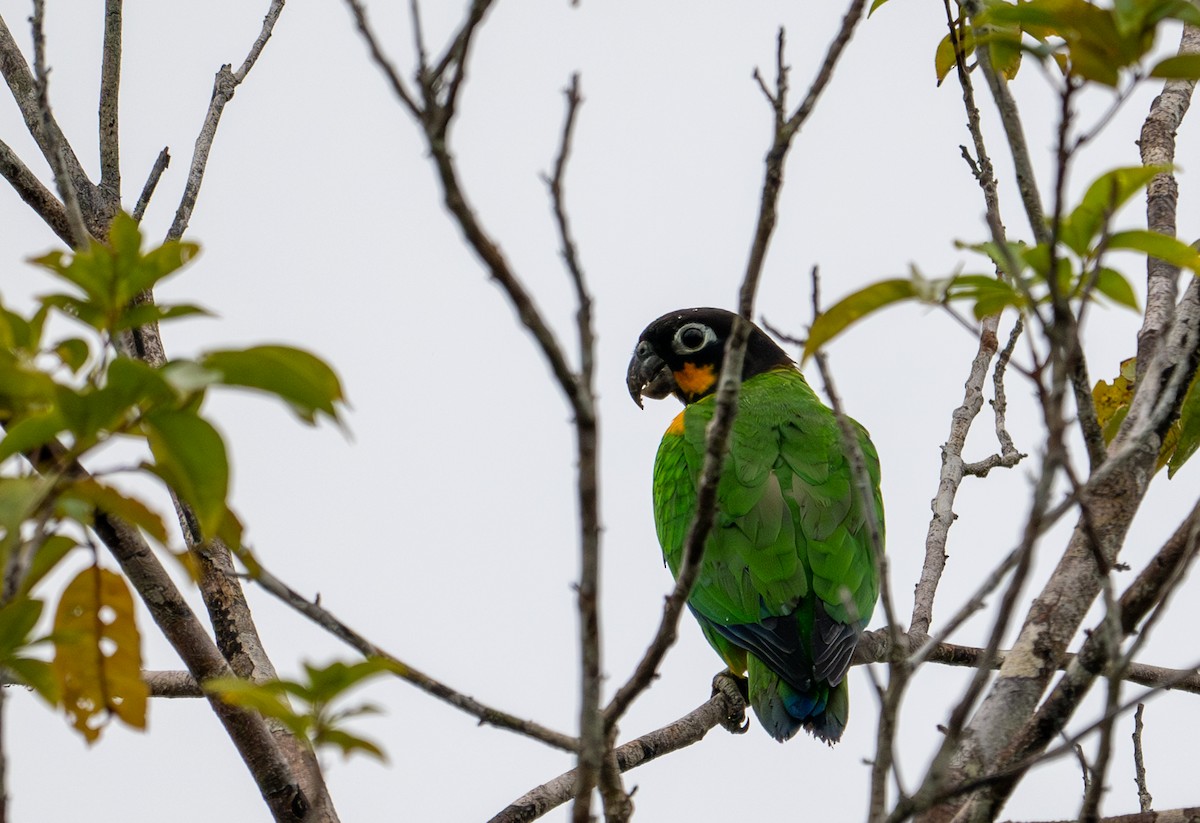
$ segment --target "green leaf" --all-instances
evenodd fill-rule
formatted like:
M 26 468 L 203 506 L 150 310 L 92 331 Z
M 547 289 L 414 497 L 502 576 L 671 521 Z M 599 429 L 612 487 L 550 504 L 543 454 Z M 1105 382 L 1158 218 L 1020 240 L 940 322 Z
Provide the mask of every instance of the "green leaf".
M 98 389 L 86 389 L 81 393 L 63 385 L 57 388 L 56 398 L 59 409 L 68 427 L 77 437 L 86 442 L 101 433 L 119 430 L 129 424 L 136 410 L 142 405 L 151 406 L 174 402 L 177 398 L 173 390 L 157 370 L 140 361 L 125 357 L 118 357 L 112 361 L 105 376 L 105 385 Z
M 1200 372 L 1196 373 L 1190 383 L 1181 406 L 1177 443 L 1168 463 L 1168 477 L 1172 479 L 1175 474 L 1200 447 Z
M 873 1 L 868 11 L 868 19 L 874 12 L 874 11 L 889 1 L 887 0 L 873 0 Z
M 90 347 L 85 340 L 78 338 L 71 338 L 60 341 L 52 350 L 72 373 L 77 373 L 87 362 L 90 356 Z
M 1079 256 L 1085 256 L 1113 214 L 1158 174 L 1169 170 L 1170 166 L 1135 166 L 1114 169 L 1098 177 L 1089 187 L 1079 205 L 1064 219 L 1060 228 L 1060 240 Z
M 30 688 L 52 706 L 56 706 L 60 699 L 60 692 L 52 664 L 38 659 L 19 657 L 15 657 L 5 661 L 5 667 L 22 683 Z
M 978 320 L 1001 311 L 1007 307 L 1023 308 L 1026 303 L 1025 297 L 1007 282 L 996 277 L 985 275 L 960 275 L 952 281 L 948 295 L 950 300 L 974 300 L 973 313 Z
M 190 316 L 213 316 L 211 312 L 199 306 L 188 304 L 182 304 L 165 306 L 154 303 L 141 303 L 133 305 L 122 313 L 114 325 L 112 330 L 117 331 Z
M 143 427 L 155 461 L 152 470 L 171 486 L 181 498 L 193 508 L 199 521 L 204 539 L 211 539 L 217 532 L 226 513 L 226 498 L 228 491 L 229 468 L 223 439 L 213 426 L 192 411 L 155 411 L 143 417 Z
M 946 77 L 955 67 L 957 62 L 954 44 L 951 34 L 947 33 L 939 43 L 935 51 L 935 72 L 937 83 L 939 87 Z M 956 29 L 964 59 L 969 56 L 975 51 L 975 43 L 969 27 L 963 26 Z
M 1200 79 L 1200 54 L 1188 54 L 1169 57 L 1157 63 L 1151 71 L 1150 76 L 1158 78 L 1179 79 L 1186 79 L 1193 80 Z
M 26 594 L 64 559 L 78 544 L 74 539 L 65 535 L 57 534 L 47 537 L 37 548 L 24 578 L 21 583 L 21 592 Z
M 193 243 L 181 241 L 168 241 L 162 245 L 149 251 L 137 261 L 128 274 L 129 299 L 141 292 L 155 287 L 161 280 L 183 267 L 199 253 L 199 246 Z
M 42 601 L 25 598 L 16 598 L 0 608 L 0 665 L 6 664 L 8 658 L 18 649 L 29 643 L 29 636 L 41 614 L 44 605 Z
M 69 295 L 57 293 L 43 296 L 39 298 L 43 308 L 56 308 L 64 315 L 78 320 L 89 326 L 98 330 L 105 330 L 107 319 L 107 313 L 95 303 Z
M 313 702 L 329 702 L 354 686 L 378 674 L 392 671 L 392 665 L 385 658 L 370 658 L 350 665 L 337 661 L 325 667 L 315 667 L 305 662 L 304 667 L 310 681 L 310 689 Z
M 111 306 L 111 268 L 107 269 L 97 261 L 93 254 L 86 252 L 70 255 L 56 250 L 40 257 L 28 261 L 46 269 L 60 278 L 78 287 L 93 304 L 105 308 Z
M 313 425 L 317 414 L 324 414 L 335 422 L 340 422 L 337 407 L 344 403 L 344 394 L 337 374 L 321 359 L 303 350 L 281 345 L 264 345 L 247 349 L 210 352 L 200 359 L 201 365 L 221 374 L 223 384 L 260 390 L 276 396 L 285 401 L 302 420 Z
M 1140 311 L 1136 295 L 1129 281 L 1120 273 L 1108 267 L 1103 267 L 1098 271 L 1095 286 L 1096 290 L 1116 303 L 1136 311 Z
M 91 478 L 86 478 L 75 481 L 63 489 L 60 499 L 64 501 L 77 500 L 83 502 L 90 508 L 94 508 L 120 519 L 131 525 L 141 528 L 161 544 L 167 544 L 167 529 L 161 517 L 136 498 L 128 496 Z
M 0 548 L 0 568 L 7 568 L 7 562 L 11 552 L 21 539 L 21 526 L 29 519 L 42 503 L 50 487 L 50 481 L 37 476 L 25 477 L 0 477 Z
M 275 686 L 276 681 L 265 683 L 258 683 L 235 677 L 223 677 L 206 680 L 202 686 L 206 692 L 218 695 L 223 702 L 252 710 L 262 715 L 279 721 L 297 736 L 309 739 L 310 719 L 294 711 Z
M 52 409 L 28 416 L 16 423 L 8 426 L 7 431 L 0 443 L 0 462 L 16 454 L 27 453 L 50 442 L 67 427 L 62 414 L 57 410 Z
M 1192 246 L 1173 237 L 1149 230 L 1130 230 L 1112 234 L 1106 246 L 1111 249 L 1128 249 L 1142 252 L 1176 266 L 1189 269 L 1195 273 L 1200 274 L 1200 254 Z
M 323 729 L 316 734 L 315 744 L 333 746 L 339 748 L 344 758 L 348 758 L 353 752 L 361 752 L 386 763 L 387 757 L 383 750 L 376 744 L 369 740 L 349 733 L 340 729 Z
M 884 307 L 901 301 L 915 299 L 917 294 L 912 280 L 904 279 L 889 279 L 872 284 L 844 298 L 817 317 L 812 326 L 806 342 L 802 360 L 806 360 L 820 348 L 860 319 Z

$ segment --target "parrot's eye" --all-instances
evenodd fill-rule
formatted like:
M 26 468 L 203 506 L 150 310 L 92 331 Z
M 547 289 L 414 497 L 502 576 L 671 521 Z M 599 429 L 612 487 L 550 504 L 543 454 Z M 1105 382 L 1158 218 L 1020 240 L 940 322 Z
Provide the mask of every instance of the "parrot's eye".
M 705 325 L 697 323 L 690 323 L 681 327 L 674 336 L 673 347 L 678 354 L 692 354 L 703 348 L 710 342 L 715 341 L 716 336 L 712 329 Z

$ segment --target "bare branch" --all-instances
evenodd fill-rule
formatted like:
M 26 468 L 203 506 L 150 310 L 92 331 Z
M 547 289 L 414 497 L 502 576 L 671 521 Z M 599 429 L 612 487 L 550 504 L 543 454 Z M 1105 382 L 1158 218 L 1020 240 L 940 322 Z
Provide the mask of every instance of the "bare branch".
M 613 752 L 619 770 L 623 773 L 665 755 L 696 743 L 729 715 L 730 706 L 724 694 L 716 691 L 710 699 L 687 715 L 669 725 L 617 747 Z M 490 823 L 520 823 L 535 820 L 554 808 L 572 799 L 576 793 L 577 770 L 573 769 L 525 794 L 491 819 Z
M 64 138 L 53 127 L 53 119 L 49 104 L 48 87 L 48 74 L 44 60 L 44 41 L 43 26 L 44 0 L 33 0 L 33 13 L 30 19 L 34 48 L 34 83 L 36 99 L 43 132 L 47 137 L 46 155 L 53 171 L 56 185 L 66 213 L 72 247 L 81 248 L 86 245 L 89 233 L 84 221 L 77 190 L 67 158 L 68 149 Z
M 37 213 L 63 242 L 71 246 L 72 236 L 65 210 L 62 205 L 31 171 L 25 165 L 6 143 L 0 140 L 0 175 L 5 178 L 21 198 L 25 202 Z
M 283 9 L 285 0 L 271 0 L 259 34 L 253 43 L 246 58 L 236 72 L 232 71 L 230 63 L 222 66 L 216 74 L 212 97 L 203 125 L 195 143 L 194 151 L 183 194 L 172 224 L 167 234 L 167 239 L 180 239 L 186 230 L 196 203 L 202 183 L 209 155 L 225 105 L 231 100 L 238 86 L 244 81 L 263 50 Z
M 585 771 L 580 786 L 592 786 L 599 775 L 607 819 L 619 821 L 628 817 L 628 800 L 620 783 L 619 771 L 607 766 L 611 753 L 611 736 L 615 730 L 606 727 L 600 708 L 602 677 L 598 601 L 600 538 L 597 428 L 594 413 L 576 416 L 578 465 L 577 490 L 580 512 L 581 577 L 577 591 L 581 651 L 580 768 Z M 560 240 L 563 260 L 575 290 L 578 307 L 576 314 L 580 367 L 579 381 L 588 398 L 594 398 L 594 335 L 592 321 L 592 302 L 571 230 L 564 197 L 565 174 L 581 98 L 579 91 L 579 78 L 576 73 L 565 91 L 566 111 L 559 149 L 552 176 L 546 179 Z
M 1049 240 L 1048 231 L 1031 159 L 1017 107 L 1004 77 L 996 71 L 992 63 L 990 46 L 984 33 L 987 27 L 983 25 L 976 25 L 983 6 L 980 0 L 967 0 L 963 4 L 976 30 L 976 51 L 977 61 L 992 94 L 1005 131 L 1016 173 L 1018 189 L 1034 238 L 1040 243 Z
M 241 557 L 251 565 L 249 577 L 267 592 L 367 657 L 375 657 L 387 660 L 392 664 L 391 671 L 398 677 L 431 695 L 477 718 L 479 722 L 519 733 L 565 751 L 578 751 L 578 740 L 530 721 L 519 718 L 483 704 L 449 687 L 391 655 L 348 626 L 317 602 L 304 597 L 249 557 Z
M 1140 812 L 1149 812 L 1153 805 L 1153 799 L 1148 789 L 1143 752 L 1143 717 L 1145 704 L 1139 703 L 1134 716 L 1134 730 L 1132 734 L 1135 780 L 1138 792 Z
M 1176 147 L 1175 135 L 1188 110 L 1195 85 L 1194 80 L 1168 80 L 1152 104 L 1143 125 L 1138 143 L 1143 164 L 1169 166 L 1174 162 Z M 1141 380 L 1145 369 L 1172 320 L 1178 292 L 1179 268 L 1157 258 L 1147 257 L 1147 294 L 1143 325 L 1138 334 L 1138 354 L 1137 379 Z M 1147 229 L 1175 237 L 1178 187 L 1173 173 L 1168 171 L 1155 176 L 1146 189 Z M 1188 25 L 1182 30 L 1179 54 L 1200 53 L 1200 28 Z
M 119 150 L 119 90 L 122 50 L 122 12 L 123 0 L 105 0 L 104 36 L 102 52 L 101 81 L 99 112 L 99 148 L 101 172 L 99 190 L 105 201 L 119 207 L 121 196 Z
M 1200 818 L 1200 807 L 1189 807 L 1156 812 L 1150 811 L 1106 817 L 1096 819 L 1094 823 L 1193 823 Z M 1075 819 L 1070 821 L 1057 821 L 1054 823 L 1076 823 Z
M 932 621 L 934 599 L 945 565 L 949 531 L 956 516 L 953 511 L 953 503 L 965 473 L 962 451 L 971 426 L 983 405 L 982 387 L 990 363 L 998 348 L 996 333 L 1000 315 L 992 315 L 982 320 L 978 349 L 967 377 L 963 402 L 952 414 L 949 437 L 942 448 L 942 462 L 937 490 L 931 505 L 933 512 L 925 541 L 925 558 L 916 588 L 909 631 L 921 634 L 929 632 Z
M 351 12 L 359 32 L 369 49 L 372 59 L 383 72 L 390 84 L 394 93 L 408 111 L 418 120 L 422 120 L 422 110 L 405 84 L 399 71 L 381 47 L 367 18 L 365 7 L 357 0 L 345 0 Z M 413 2 L 414 18 L 417 5 Z
M 97 199 L 96 189 L 90 181 L 53 116 L 52 112 L 44 112 L 40 104 L 36 79 L 28 63 L 13 38 L 4 20 L 0 16 L 0 69 L 18 107 L 28 130 L 52 169 L 58 164 L 64 167 L 78 195 L 90 205 Z M 89 207 L 85 211 L 90 214 L 94 209 Z
M 163 173 L 169 165 L 170 157 L 168 148 L 164 147 L 159 154 L 152 168 L 131 215 L 135 221 L 140 222 L 143 218 L 151 198 Z

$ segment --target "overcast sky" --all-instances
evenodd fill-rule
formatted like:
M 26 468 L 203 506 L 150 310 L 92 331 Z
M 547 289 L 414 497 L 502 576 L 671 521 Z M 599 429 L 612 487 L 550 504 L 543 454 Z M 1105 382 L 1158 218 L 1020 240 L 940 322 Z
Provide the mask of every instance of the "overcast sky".
M 205 249 L 197 262 L 162 288 L 159 299 L 200 303 L 220 316 L 164 327 L 170 356 L 271 340 L 315 350 L 339 370 L 350 398 L 349 439 L 331 427 L 304 428 L 276 404 L 251 396 L 214 396 L 206 406 L 233 451 L 233 501 L 264 564 L 398 657 L 478 699 L 569 733 L 576 731 L 577 659 L 573 582 L 578 578 L 570 413 L 531 342 L 446 217 L 419 135 L 369 60 L 344 6 L 335 0 L 291 0 L 261 60 L 225 111 L 189 236 Z M 773 67 L 776 30 L 785 25 L 797 97 L 808 84 L 843 13 L 842 3 L 585 0 L 505 0 L 480 29 L 452 143 L 471 202 L 557 330 L 569 335 L 574 311 L 539 173 L 550 169 L 561 127 L 564 85 L 579 70 L 584 98 L 566 193 L 596 306 L 602 450 L 604 668 L 610 690 L 626 678 L 653 633 L 669 583 L 652 526 L 650 479 L 657 440 L 678 407 L 672 399 L 637 410 L 622 383 L 629 353 L 643 326 L 671 308 L 734 305 L 749 246 L 773 118 L 750 73 Z M 810 315 L 808 270 L 820 265 L 826 302 L 915 263 L 929 277 L 985 268 L 953 244 L 986 239 L 982 199 L 957 146 L 968 141 L 958 86 L 934 84 L 933 51 L 943 32 L 941 3 L 893 0 L 862 25 L 821 105 L 796 142 L 758 304 L 759 316 L 801 335 Z M 89 751 L 60 718 L 21 693 L 8 703 L 5 729 L 14 820 L 266 820 L 257 792 L 209 709 L 202 701 L 154 701 L 148 735 L 113 728 Z M 846 408 L 870 430 L 881 455 L 894 595 L 905 618 L 921 562 L 940 453 L 975 343 L 943 313 L 901 307 L 857 326 L 829 349 Z M 356 726 L 388 750 L 390 764 L 326 756 L 329 785 L 343 820 L 481 820 L 571 765 L 568 755 L 475 722 L 401 682 L 380 680 L 359 694 L 386 711 Z M 877 706 L 864 670 L 850 673 L 853 713 L 843 743 L 831 750 L 804 735 L 781 747 L 758 728 L 738 738 L 716 729 L 703 743 L 628 774 L 640 820 L 863 819 Z M 245 0 L 175 3 L 128 0 L 121 110 L 123 199 L 129 209 L 161 147 L 174 157 L 143 224 L 155 239 L 169 226 L 219 65 L 242 62 L 268 4 Z M 963 602 L 986 569 L 1010 549 L 1028 507 L 1030 472 L 1020 468 L 963 484 L 935 621 Z M 49 2 L 47 24 L 52 106 L 87 169 L 97 172 L 96 111 L 102 3 Z M 622 740 L 670 722 L 703 702 L 720 663 L 688 617 L 658 681 L 621 724 Z M 1194 760 L 1175 729 L 1200 722 L 1197 699 L 1167 695 L 1147 707 L 1146 755 L 1156 806 L 1194 805 Z M 12 192 L 0 192 L 0 290 L 17 307 L 50 286 L 23 260 L 60 244 Z M 927 665 L 919 675 L 901 723 L 902 772 L 919 778 L 965 672 Z M 354 653 L 252 588 L 249 596 L 269 651 L 282 673 Z M 1123 556 L 1136 569 L 1178 522 L 1198 476 L 1190 465 L 1172 481 L 1157 478 Z M 1100 170 L 1139 162 L 1134 139 L 1155 89 L 1146 85 L 1091 147 L 1069 183 L 1075 197 Z M 1027 780 L 1004 816 L 1044 819 L 1075 815 L 1081 781 L 1073 762 Z M 1087 344 L 1093 378 L 1110 377 L 1134 351 L 1137 316 L 1111 307 L 1090 314 Z M 1142 658 L 1168 667 L 1193 665 L 1196 608 L 1184 592 Z M 1049 170 L 1053 105 L 1044 77 L 1030 64 L 1015 82 L 1041 172 Z M 375 2 L 369 10 L 399 65 L 411 65 L 410 34 L 399 3 Z M 1127 741 L 1131 723 L 1122 723 L 1106 813 L 1137 810 Z M 1022 452 L 1040 448 L 1028 383 L 1011 379 L 1012 431 Z M 1191 170 L 1198 142 L 1186 123 L 1180 141 L 1182 235 L 1199 234 Z M 994 120 L 988 115 L 1008 229 L 1028 238 Z M 14 105 L 0 102 L 0 135 L 48 180 Z M 463 3 L 426 3 L 430 43 L 441 43 Z M 177 669 L 180 661 L 145 619 L 147 667 Z M 1031 591 L 1044 579 L 1066 537 L 1061 527 L 1045 539 Z M 987 408 L 968 444 L 968 460 L 995 452 Z M 27 3 L 0 0 L 5 22 L 27 44 Z M 1110 98 L 1094 92 L 1081 101 L 1085 122 L 1096 119 Z M 988 626 L 976 620 L 953 639 L 978 644 Z M 1139 293 L 1142 268 L 1128 262 Z

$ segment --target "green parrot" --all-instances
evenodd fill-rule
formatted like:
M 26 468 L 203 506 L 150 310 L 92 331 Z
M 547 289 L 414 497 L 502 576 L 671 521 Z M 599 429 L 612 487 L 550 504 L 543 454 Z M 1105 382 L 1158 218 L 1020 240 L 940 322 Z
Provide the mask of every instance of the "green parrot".
M 818 399 L 795 364 L 763 331 L 753 326 L 746 351 L 738 407 L 724 470 L 718 483 L 716 519 L 688 605 L 708 641 L 738 679 L 744 676 L 749 702 L 765 729 L 780 742 L 792 738 L 801 727 L 831 745 L 840 739 L 848 718 L 847 668 L 859 638 L 875 606 L 879 588 L 877 564 L 867 525 L 867 506 L 872 506 L 882 533 L 883 517 L 878 456 L 864 429 L 854 422 L 873 489 L 872 501 L 856 500 L 850 467 L 835 414 Z M 688 529 L 695 512 L 707 427 L 715 412 L 714 393 L 735 314 L 713 307 L 673 311 L 652 322 L 642 333 L 629 366 L 626 383 L 635 402 L 674 394 L 685 406 L 666 431 L 658 451 L 653 476 L 654 516 L 665 563 L 677 577 Z

